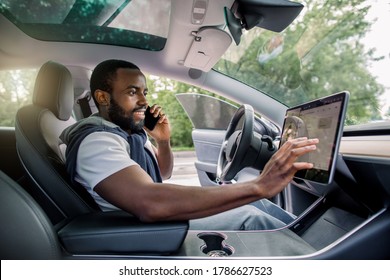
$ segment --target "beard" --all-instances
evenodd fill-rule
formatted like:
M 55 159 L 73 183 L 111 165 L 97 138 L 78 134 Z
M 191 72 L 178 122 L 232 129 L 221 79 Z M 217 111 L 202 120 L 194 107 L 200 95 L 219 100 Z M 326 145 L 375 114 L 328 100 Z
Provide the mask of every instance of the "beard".
M 128 131 L 129 130 L 133 133 L 137 133 L 141 131 L 142 131 L 144 124 L 144 120 L 142 120 L 137 123 L 135 121 L 133 117 L 133 114 L 130 114 L 130 116 L 126 116 L 126 113 L 120 105 L 113 99 L 111 99 L 111 101 L 110 105 L 108 109 L 108 115 L 111 121 L 117 125 L 124 130 Z M 135 108 L 132 112 L 132 113 L 137 110 L 144 108 L 141 106 L 142 107 Z

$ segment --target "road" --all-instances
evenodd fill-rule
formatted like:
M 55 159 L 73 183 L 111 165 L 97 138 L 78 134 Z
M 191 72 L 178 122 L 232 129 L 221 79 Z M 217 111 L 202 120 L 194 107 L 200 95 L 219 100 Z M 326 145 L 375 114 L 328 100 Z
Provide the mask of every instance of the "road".
M 196 159 L 195 151 L 182 151 L 178 152 L 174 152 L 174 161 L 173 176 L 168 180 L 163 181 L 168 182 L 176 184 L 194 186 L 200 186 L 196 169 L 194 164 Z

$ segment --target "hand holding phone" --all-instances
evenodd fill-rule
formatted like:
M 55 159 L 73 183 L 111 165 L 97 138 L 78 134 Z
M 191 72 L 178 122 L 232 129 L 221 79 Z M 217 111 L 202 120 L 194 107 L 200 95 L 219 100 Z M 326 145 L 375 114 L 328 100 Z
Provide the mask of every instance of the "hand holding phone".
M 152 113 L 150 111 L 150 107 L 148 106 L 145 112 L 145 119 L 144 126 L 150 130 L 153 130 L 157 123 L 160 118 L 160 116 L 156 117 L 154 117 Z

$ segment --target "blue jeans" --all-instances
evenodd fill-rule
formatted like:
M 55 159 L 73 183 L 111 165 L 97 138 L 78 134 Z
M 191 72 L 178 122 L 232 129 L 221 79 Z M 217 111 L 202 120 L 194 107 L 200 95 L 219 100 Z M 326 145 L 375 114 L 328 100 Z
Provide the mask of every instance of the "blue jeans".
M 287 212 L 275 204 L 266 199 L 262 199 L 253 203 L 233 209 L 211 216 L 199 219 L 192 220 L 189 222 L 190 226 L 190 230 L 261 230 L 281 228 L 282 227 L 294 220 L 295 216 Z

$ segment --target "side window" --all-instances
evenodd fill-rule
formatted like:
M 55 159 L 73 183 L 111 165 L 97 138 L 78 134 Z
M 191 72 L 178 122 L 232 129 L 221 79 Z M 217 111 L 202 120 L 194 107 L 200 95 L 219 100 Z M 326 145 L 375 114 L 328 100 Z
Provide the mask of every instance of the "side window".
M 186 112 L 191 121 L 195 129 L 209 129 L 226 130 L 229 124 L 229 123 L 237 109 L 237 107 L 225 101 L 216 98 L 211 96 L 193 93 L 186 94 L 177 94 L 176 96 L 179 101 Z
M 18 109 L 23 106 L 32 102 L 32 94 L 36 76 L 38 72 L 38 69 L 25 69 L 21 70 L 14 70 L 0 71 L 0 127 L 13 127 L 15 124 L 15 116 Z
M 195 93 L 185 93 L 181 94 L 177 94 L 176 97 L 179 101 L 190 119 L 194 128 L 197 129 L 205 129 L 226 130 L 233 116 L 238 108 L 236 105 L 231 104 L 226 101 L 211 96 Z M 262 135 L 266 134 L 274 138 L 280 134 L 280 131 L 278 127 L 264 118 L 255 115 L 254 130 Z

